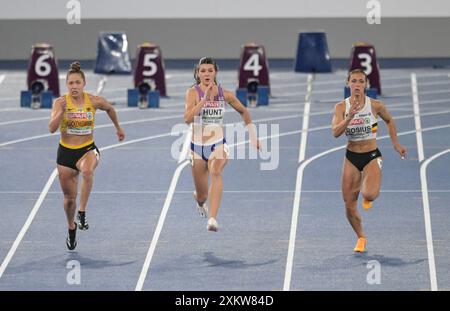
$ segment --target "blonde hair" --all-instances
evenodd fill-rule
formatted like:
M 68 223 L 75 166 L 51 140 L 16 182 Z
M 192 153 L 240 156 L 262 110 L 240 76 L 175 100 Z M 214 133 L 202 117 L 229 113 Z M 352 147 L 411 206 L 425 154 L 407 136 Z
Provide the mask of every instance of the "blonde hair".
M 357 68 L 352 70 L 348 73 L 347 82 L 349 82 L 351 75 L 359 73 L 363 74 L 365 77 L 365 82 L 369 81 L 368 80 L 368 79 L 367 75 L 363 69 Z

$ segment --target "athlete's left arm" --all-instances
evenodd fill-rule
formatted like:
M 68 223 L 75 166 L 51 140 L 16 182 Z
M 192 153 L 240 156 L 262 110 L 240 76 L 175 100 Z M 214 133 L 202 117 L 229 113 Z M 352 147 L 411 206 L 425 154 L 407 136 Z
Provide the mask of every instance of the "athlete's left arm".
M 120 141 L 124 140 L 125 134 L 119 123 L 117 114 L 113 106 L 104 98 L 100 96 L 96 96 L 92 95 L 91 100 L 95 108 L 98 109 L 102 110 L 106 112 L 113 123 L 116 129 L 116 133 L 118 137 L 119 141 Z
M 249 131 L 250 142 L 252 146 L 256 147 L 256 149 L 260 150 L 261 146 L 260 142 L 257 138 L 257 134 L 255 126 L 252 122 L 251 117 L 247 109 L 231 91 L 224 90 L 225 101 L 229 103 L 231 107 L 237 111 L 241 116 Z
M 407 149 L 398 143 L 397 131 L 394 119 L 386 107 L 382 102 L 375 100 L 371 100 L 375 111 L 385 122 L 388 128 L 389 135 L 391 139 L 394 148 L 400 155 L 403 160 L 405 158 L 407 153 Z

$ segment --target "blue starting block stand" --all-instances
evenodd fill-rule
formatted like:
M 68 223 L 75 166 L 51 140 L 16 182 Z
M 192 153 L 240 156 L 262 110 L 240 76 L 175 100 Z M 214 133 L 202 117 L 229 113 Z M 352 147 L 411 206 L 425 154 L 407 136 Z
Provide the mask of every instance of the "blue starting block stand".
M 295 66 L 295 72 L 313 73 L 320 72 L 331 72 L 331 65 L 326 36 L 325 32 L 321 31 L 315 32 L 303 32 L 299 33 L 298 45 Z
M 267 106 L 269 103 L 269 96 L 270 88 L 267 86 L 258 86 L 257 91 L 256 93 L 249 93 L 248 89 L 246 88 L 240 88 L 236 90 L 236 96 L 243 105 L 247 107 L 248 106 Z
M 35 96 L 32 91 L 21 91 L 20 104 L 21 107 L 43 108 L 47 108 L 51 109 L 52 107 L 53 100 L 54 96 L 52 91 L 44 91 L 39 94 Z M 35 106 L 36 102 L 37 103 L 39 104 Z
M 365 95 L 371 98 L 376 99 L 377 99 L 378 91 L 376 88 L 370 88 L 365 90 Z M 350 88 L 346 86 L 344 89 L 344 98 L 346 98 L 350 96 Z
M 144 94 L 142 94 L 138 88 L 133 88 L 135 89 L 128 89 L 127 97 L 128 101 L 128 106 L 130 107 L 149 108 L 159 108 L 160 94 L 159 90 L 152 90 L 148 91 Z

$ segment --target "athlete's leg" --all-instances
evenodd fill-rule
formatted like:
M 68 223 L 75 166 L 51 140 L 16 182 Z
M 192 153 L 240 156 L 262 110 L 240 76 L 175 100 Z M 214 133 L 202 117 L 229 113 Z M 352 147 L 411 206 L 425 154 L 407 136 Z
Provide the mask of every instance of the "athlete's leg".
M 227 153 L 225 149 L 227 147 L 223 144 L 217 146 L 213 153 L 211 155 L 208 162 L 208 170 L 211 177 L 211 183 L 209 192 L 210 212 L 210 217 L 216 218 L 220 204 L 222 195 L 223 188 L 222 177 L 222 172 L 227 162 Z
M 194 182 L 195 188 L 195 194 L 197 202 L 205 202 L 208 198 L 208 177 L 207 162 L 195 153 L 192 160 L 192 174 Z
M 87 203 L 93 184 L 94 171 L 98 163 L 98 159 L 95 151 L 88 151 L 77 163 L 77 167 L 81 174 L 82 178 L 80 196 L 80 202 L 79 211 L 85 212 Z
M 57 165 L 57 166 L 61 188 L 64 195 L 64 208 L 67 220 L 68 228 L 70 229 L 74 229 L 75 225 L 74 219 L 76 208 L 77 187 L 78 179 L 78 171 L 72 169 L 61 165 Z
M 345 157 L 343 165 L 342 180 L 342 190 L 343 198 L 345 203 L 346 213 L 347 218 L 353 229 L 359 238 L 366 238 L 362 227 L 362 221 L 361 216 L 357 208 L 357 204 L 361 181 L 361 174 L 359 170 Z
M 193 154 L 192 165 L 192 172 L 195 188 L 194 197 L 197 202 L 199 212 L 203 217 L 207 217 L 207 208 L 205 203 L 208 198 L 208 173 L 206 161 L 196 154 Z
M 363 176 L 361 192 L 363 199 L 363 208 L 367 210 L 371 207 L 372 203 L 379 195 L 381 183 L 381 176 L 382 178 L 381 169 L 381 165 L 382 159 L 380 157 L 370 161 L 363 169 Z
M 87 230 L 89 227 L 86 217 L 86 208 L 89 197 L 93 186 L 93 181 L 94 171 L 97 166 L 98 162 L 98 155 L 97 151 L 89 151 L 78 161 L 77 166 L 82 176 L 81 188 L 80 195 L 80 204 L 78 214 L 77 216 L 79 229 L 83 230 Z

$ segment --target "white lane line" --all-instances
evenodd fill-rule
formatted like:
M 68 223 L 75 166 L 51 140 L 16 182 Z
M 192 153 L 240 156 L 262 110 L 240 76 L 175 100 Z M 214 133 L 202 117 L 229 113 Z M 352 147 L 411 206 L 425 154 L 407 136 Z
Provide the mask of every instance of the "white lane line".
M 416 74 L 414 72 L 412 73 L 411 74 L 411 85 L 413 101 L 415 127 L 416 129 L 416 136 L 418 152 L 418 159 L 420 163 L 424 160 L 424 151 L 422 135 L 421 130 L 420 132 L 421 126 L 420 112 L 419 105 L 419 100 Z
M 18 124 L 23 123 L 32 122 L 37 121 L 48 120 L 51 118 L 48 116 L 44 117 L 32 118 L 27 119 L 13 120 L 12 121 L 0 122 L 0 126 L 15 124 L 20 123 Z
M 446 94 L 450 93 L 450 90 L 445 89 L 443 90 L 424 91 L 421 91 L 421 94 L 424 95 L 433 95 L 442 94 Z M 408 97 L 412 94 L 409 92 L 404 92 L 406 93 L 402 93 L 390 94 L 385 97 L 389 98 L 400 97 L 407 96 Z
M 0 147 L 12 144 L 30 140 L 47 137 L 54 135 L 58 135 L 55 133 L 53 134 L 48 134 L 40 135 L 22 139 L 7 142 L 3 143 L 0 143 Z M 260 122 L 274 119 L 278 120 L 283 119 L 297 118 L 297 114 L 292 116 L 283 116 L 274 118 L 260 119 L 257 121 Z M 445 113 L 450 113 L 450 110 L 445 110 L 441 111 L 437 111 L 428 113 L 422 113 L 422 116 L 428 116 L 439 115 Z M 130 124 L 149 121 L 153 119 L 143 119 L 145 120 L 127 121 L 126 120 L 126 124 Z M 329 126 L 318 127 L 309 129 L 308 132 L 316 131 L 329 128 Z M 409 118 L 415 115 L 405 115 L 401 116 L 396 116 L 395 118 L 396 120 Z M 111 124 L 107 124 L 105 125 L 101 125 L 96 128 L 109 127 L 114 126 Z M 227 124 L 226 126 L 233 125 L 231 124 Z M 297 133 L 302 131 L 294 131 Z M 121 123 L 125 125 L 125 122 Z M 160 120 L 159 118 L 156 120 Z M 310 114 L 313 115 L 314 113 Z M 162 117 L 165 118 L 167 117 Z
M 50 176 L 34 206 L 27 219 L 15 240 L 12 246 L 7 254 L 0 267 L 0 279 L 15 253 L 19 245 L 26 233 L 46 196 L 48 191 L 53 183 L 54 180 L 58 174 L 57 169 L 54 169 Z
M 14 254 L 23 237 L 27 231 L 46 195 L 57 175 L 57 170 L 55 169 L 50 176 L 44 188 L 26 222 L 22 228 L 12 247 L 8 253 L 0 268 L 0 279 Z M 142 138 L 101 148 L 102 151 L 129 144 L 138 142 L 167 136 L 171 135 L 170 133 L 161 134 Z M 345 145 L 324 152 L 313 157 L 302 163 L 299 169 L 301 168 L 303 164 L 313 162 L 311 161 L 339 149 L 345 148 Z M 441 126 L 438 126 L 422 129 L 422 131 L 427 131 L 445 128 L 449 128 L 450 125 L 445 125 Z M 406 131 L 408 132 L 399 133 L 398 136 L 412 134 L 416 131 Z M 180 172 L 190 162 L 186 161 L 180 166 Z M 295 134 L 301 131 L 292 131 L 294 132 L 280 134 L 284 136 Z M 289 284 L 286 284 L 286 277 L 284 286 L 288 291 L 290 284 L 290 276 L 289 277 Z M 385 139 L 390 136 L 383 136 L 378 139 Z M 292 273 L 292 263 L 290 264 L 291 270 L 290 274 Z M 296 201 L 300 202 L 300 196 Z M 295 234 L 293 238 L 295 241 Z M 292 225 L 291 227 L 291 233 L 292 231 Z M 290 241 L 289 245 L 291 245 Z
M 52 134 L 49 133 L 13 140 L 0 143 L 0 148 L 6 146 L 13 144 L 19 143 L 32 140 L 58 135 L 58 133 L 54 133 Z M 182 119 L 183 118 L 177 115 L 175 116 L 168 116 L 152 118 L 140 119 L 141 120 L 125 121 L 121 122 L 121 125 L 125 125 L 134 124 L 152 121 L 158 121 L 162 120 L 175 119 L 179 118 L 181 122 Z M 260 121 L 275 120 L 282 120 L 296 118 L 300 115 L 298 114 L 283 116 L 272 118 L 261 119 Z M 95 126 L 95 129 L 98 129 L 111 127 L 115 126 L 111 122 L 101 125 Z M 227 127 L 235 123 L 230 124 L 226 124 Z
M 189 161 L 184 161 L 178 166 L 173 175 L 163 208 L 160 215 L 150 246 L 145 259 L 144 264 L 142 269 L 137 283 L 134 291 L 141 291 L 147 275 L 159 237 L 163 227 L 167 213 L 169 209 L 174 192 L 180 175 L 182 171 L 189 163 Z
M 424 153 L 424 149 L 422 135 L 420 131 L 421 127 L 419 104 L 419 100 L 416 74 L 413 72 L 411 75 L 411 86 L 412 90 L 415 119 L 416 135 L 418 154 L 418 160 L 421 164 L 420 169 L 420 175 L 422 190 L 423 207 L 425 228 L 427 245 L 427 249 L 429 268 L 430 282 L 432 291 L 437 291 L 438 289 L 436 272 L 433 243 L 431 220 L 429 203 L 426 170 L 429 163 L 438 157 L 450 151 L 450 149 L 437 154 L 423 162 L 425 158 Z
M 306 147 L 307 133 L 309 125 L 309 117 L 305 117 L 310 114 L 310 103 L 312 88 L 312 82 L 313 76 L 310 74 L 307 81 L 307 93 L 305 97 L 305 106 L 302 127 L 301 141 L 299 149 L 299 154 L 298 163 L 302 163 L 305 159 Z M 293 221 L 298 218 L 298 214 L 299 210 L 294 208 L 292 212 L 291 225 L 291 230 L 290 235 L 292 235 L 292 228 L 295 227 L 296 229 L 296 223 L 294 227 Z M 297 199 L 298 193 L 297 188 L 300 185 L 297 177 L 296 184 L 294 203 Z M 288 258 L 293 257 L 294 247 L 288 247 Z M 292 266 L 286 267 L 286 271 L 292 271 Z M 287 263 L 288 265 L 292 265 L 293 261 L 288 260 Z M 290 274 L 289 277 L 289 284 L 290 282 Z M 293 240 L 295 241 L 295 237 Z M 292 254 L 289 253 L 292 252 Z
M 21 230 L 15 240 L 12 247 L 9 251 L 0 268 L 0 279 L 15 253 L 19 245 L 31 224 L 34 218 L 47 194 L 57 175 L 57 169 L 54 169 L 47 182 L 36 203 Z M 184 167 L 190 162 L 185 160 L 176 170 L 172 181 L 174 185 L 173 187 L 169 188 L 169 192 L 166 199 L 167 205 L 166 210 L 163 206 L 163 209 L 160 218 L 162 217 L 161 229 L 169 206 L 172 198 L 179 175 Z M 164 137 L 171 136 L 172 132 L 162 134 L 145 137 L 115 144 L 99 149 L 102 151 L 144 141 Z M 156 230 L 155 234 L 159 239 L 159 235 Z M 156 247 L 157 238 L 156 240 L 153 247 Z
M 98 83 L 96 91 L 96 94 L 99 95 L 101 94 L 103 90 L 107 80 L 107 76 L 103 75 Z
M 298 218 L 300 205 L 301 195 L 302 191 L 301 191 L 303 176 L 303 172 L 305 167 L 314 160 L 327 154 L 341 149 L 345 148 L 345 145 L 330 149 L 317 155 L 312 157 L 301 163 L 297 171 L 296 184 L 295 191 L 292 214 L 291 222 L 291 226 L 289 240 L 287 257 L 285 275 L 284 281 L 283 290 L 286 291 L 290 290 L 291 279 L 292 275 L 293 266 L 295 249 L 296 237 L 298 223 L 299 219 Z
M 52 134 L 45 134 L 34 136 L 24 138 L 0 143 L 0 148 L 5 146 L 27 141 L 48 137 L 59 134 L 57 132 Z M 123 125 L 140 123 L 144 122 L 153 121 L 164 120 L 174 118 L 178 118 L 178 116 L 170 117 L 165 117 L 144 119 L 132 121 L 125 121 L 120 123 Z M 294 115 L 275 117 L 277 118 L 272 118 L 262 119 L 258 122 L 264 121 L 271 120 L 279 120 L 296 118 L 302 114 L 294 114 Z M 444 110 L 440 111 L 437 111 L 425 113 L 422 113 L 421 116 L 430 116 L 442 114 L 446 113 L 450 113 L 450 110 Z M 415 115 L 412 114 L 405 115 L 395 116 L 395 120 L 411 118 Z M 313 128 L 309 129 L 310 133 L 312 131 L 329 128 L 329 126 L 323 126 L 321 127 Z M 326 112 L 314 113 L 309 114 L 312 116 L 316 116 L 320 115 L 329 114 L 329 111 L 324 111 Z M 115 126 L 109 123 L 102 125 L 96 126 L 96 128 L 103 128 Z M 227 127 L 231 124 L 226 124 Z
M 428 265 L 430 273 L 430 282 L 432 291 L 438 291 L 436 272 L 436 264 L 434 258 L 433 237 L 432 232 L 430 212 L 430 204 L 428 196 L 428 184 L 426 170 L 429 163 L 441 155 L 447 153 L 449 150 L 441 152 L 422 163 L 425 158 L 422 135 L 421 128 L 419 104 L 419 94 L 417 86 L 417 77 L 414 71 L 411 75 L 411 86 L 413 98 L 414 112 L 414 121 L 417 132 L 416 133 L 418 159 L 420 164 L 420 182 L 422 186 L 422 195 L 423 213 L 425 225 L 425 233 L 427 241 Z
M 192 139 L 192 132 L 191 127 L 187 132 L 186 134 L 185 132 L 186 137 L 183 144 L 182 150 L 179 157 L 178 162 L 178 164 L 182 163 L 183 161 L 188 160 L 189 156 L 190 143 Z
M 53 136 L 53 135 L 57 135 L 57 133 L 52 133 L 54 134 L 45 134 L 28 137 L 20 139 L 13 140 L 4 142 L 5 143 L 0 143 L 0 148 L 5 146 L 13 144 L 22 142 L 36 139 Z
M 17 123 L 28 122 L 44 120 L 47 118 L 33 118 L 35 119 L 31 119 L 19 120 L 11 121 L 0 123 L 0 125 L 5 125 Z M 100 80 L 97 87 L 97 95 L 100 95 L 102 92 L 106 82 L 107 78 L 106 76 L 103 76 Z M 5 75 L 0 75 L 0 84 L 2 83 L 4 78 L 5 78 Z M 17 108 L 19 111 L 23 109 L 24 108 Z M 20 98 L 11 98 L 17 100 Z M 7 110 L 10 111 L 16 111 L 14 110 Z M 4 99 L 2 100 L 7 100 L 5 99 Z
M 40 117 L 24 119 L 20 119 L 3 122 L 0 122 L 0 126 L 15 124 L 25 123 L 38 121 L 49 120 L 50 118 L 50 116 L 46 116 L 44 117 Z M 116 109 L 116 112 L 126 112 L 131 111 L 128 109 L 123 109 L 123 111 L 120 109 Z
M 92 191 L 91 194 L 103 194 L 107 195 L 116 194 L 163 194 L 168 192 L 164 190 L 106 190 L 104 191 Z M 296 190 L 223 190 L 223 193 L 235 193 L 239 194 L 256 193 L 294 193 Z M 422 189 L 413 190 L 415 189 L 405 190 L 406 189 L 392 190 L 387 189 L 385 190 L 380 190 L 380 193 L 422 193 Z M 25 194 L 40 194 L 42 191 L 9 191 L 0 191 L 0 194 L 10 195 Z M 302 193 L 341 193 L 341 190 L 303 190 Z M 442 189 L 438 190 L 428 190 L 429 193 L 450 193 L 450 190 L 446 189 Z M 179 190 L 174 193 L 181 194 L 192 194 L 192 191 L 184 190 Z M 48 191 L 47 195 L 48 194 L 61 194 L 61 191 Z M 291 132 L 289 135 L 293 135 Z
M 24 123 L 31 122 L 46 120 L 50 120 L 48 119 L 51 117 L 47 116 L 45 117 L 41 117 L 25 119 L 20 119 L 9 121 L 4 122 L 0 122 L 0 126 L 7 125 Z M 182 113 L 183 109 L 165 109 L 160 110 L 155 110 L 152 112 L 165 113 L 174 112 L 178 112 Z M 120 109 L 115 109 L 116 111 L 121 113 L 128 112 L 137 112 L 136 108 L 118 108 Z M 102 113 L 101 110 L 100 113 Z
M 303 113 L 302 130 L 300 143 L 299 150 L 299 154 L 298 163 L 302 162 L 305 158 L 306 149 L 307 143 L 307 139 L 309 124 L 310 111 L 311 103 L 312 85 L 312 81 L 314 80 L 314 74 L 309 74 L 307 78 L 307 89 L 305 97 L 304 114 Z
M 159 238 L 161 232 L 165 221 L 166 216 L 172 200 L 178 181 L 180 175 L 183 169 L 189 164 L 189 160 L 185 160 L 185 161 L 178 165 L 173 175 L 171 182 L 157 225 L 153 236 L 138 280 L 134 291 L 141 291 L 143 287 L 145 280 L 147 277 L 150 266 Z M 179 160 L 182 160 L 186 158 L 190 148 L 186 148 L 185 145 L 190 145 L 190 141 L 186 140 L 192 137 L 187 135 L 182 149 L 185 154 L 181 153 Z M 280 117 L 276 117 L 274 118 L 268 118 L 253 120 L 254 123 L 271 120 L 280 119 Z M 233 144 L 229 146 L 230 149 L 235 146 L 243 143 L 244 142 Z M 228 124 L 225 126 L 231 126 L 234 124 L 242 123 L 241 122 L 237 122 L 232 124 Z M 297 133 L 301 131 L 295 131 Z M 265 138 L 260 138 L 261 140 Z
M 446 104 L 450 103 L 450 99 L 448 98 L 444 98 L 446 99 L 428 100 L 422 100 L 421 102 L 421 106 L 427 105 L 440 104 Z M 410 106 L 412 101 L 408 100 L 406 102 L 396 101 L 393 104 L 393 99 L 388 99 L 389 103 L 388 103 L 390 108 L 395 107 L 399 107 Z M 337 101 L 334 99 L 318 99 L 314 101 L 314 104 L 322 104 L 326 105 L 335 103 Z M 292 104 L 281 104 L 284 105 L 292 105 L 297 103 L 293 102 Z M 411 92 L 407 93 L 404 94 L 410 96 L 411 96 Z M 273 105 L 273 106 L 277 106 L 280 104 L 275 104 L 277 105 Z M 423 94 L 423 92 L 420 93 Z
M 12 246 L 0 267 L 0 279 L 15 253 L 19 245 L 31 224 L 40 207 L 46 196 L 48 192 L 58 174 L 57 169 L 54 169 L 44 187 L 39 197 L 34 206 L 21 230 L 15 240 Z M 148 140 L 169 136 L 172 134 L 170 133 L 163 134 L 155 135 L 141 138 L 129 141 L 107 146 L 103 148 L 100 148 L 100 151 L 104 151 L 126 145 Z
M 346 145 L 336 147 L 332 148 L 318 154 L 302 162 L 297 172 L 296 187 L 293 208 L 290 233 L 286 266 L 284 282 L 283 286 L 283 290 L 286 291 L 290 290 L 291 281 L 295 248 L 297 228 L 299 219 L 298 218 L 302 191 L 301 191 L 304 168 L 308 165 L 315 160 L 331 153 L 346 148 Z M 450 124 L 446 124 L 448 125 L 444 125 L 426 128 L 421 129 L 422 132 L 436 130 L 446 128 L 450 128 Z M 398 132 L 398 136 L 402 136 L 416 133 L 416 129 L 412 131 L 407 131 L 399 133 Z M 386 139 L 391 137 L 388 135 L 384 135 L 386 136 L 379 137 L 378 140 Z
M 381 98 L 384 99 L 390 99 L 398 97 L 402 97 L 407 96 L 408 98 L 411 94 L 409 90 L 408 92 L 400 93 L 392 93 L 386 94 Z M 442 90 L 424 91 L 423 90 L 420 94 L 425 95 L 447 94 L 450 93 L 450 90 L 446 89 Z M 315 92 L 315 94 L 337 93 L 338 93 L 338 89 L 333 89 L 335 90 L 319 91 Z M 304 94 L 303 92 L 284 92 L 283 95 L 287 94 L 291 96 L 300 96 Z M 333 97 L 332 99 L 320 99 L 321 102 L 335 102 L 337 98 Z M 406 88 L 411 85 L 410 84 L 406 84 L 402 87 Z M 383 89 L 387 88 L 384 85 Z
M 320 81 L 316 81 L 314 85 L 321 86 L 328 86 L 329 89 L 331 84 L 338 84 L 338 86 L 342 86 L 342 89 L 334 88 L 334 90 L 343 90 L 345 83 L 345 76 L 343 79 L 339 80 Z M 292 82 L 290 83 L 276 84 L 272 84 L 271 88 L 275 89 L 294 88 L 299 88 L 297 87 L 307 86 L 307 83 L 298 83 Z M 394 88 L 409 87 L 410 85 L 406 81 L 399 83 L 390 83 L 385 87 L 388 89 Z M 436 81 L 434 82 L 424 82 L 426 86 L 448 85 L 448 81 L 443 82 L 441 81 Z M 407 75 L 400 80 L 408 80 Z
M 61 133 L 52 133 L 54 134 L 47 133 L 49 134 L 45 134 L 34 136 L 24 138 L 0 143 L 0 148 L 9 145 L 27 141 L 43 138 L 58 135 Z M 137 120 L 121 122 L 121 125 L 125 125 L 141 123 L 145 122 L 156 121 L 180 118 L 179 116 L 165 116 L 163 117 L 149 118 Z M 95 129 L 98 129 L 112 127 L 115 125 L 111 123 L 107 123 L 109 124 L 106 124 L 95 126 Z
M 272 84 L 271 89 L 275 92 L 273 93 L 282 92 L 284 96 L 286 94 L 302 96 L 304 93 L 299 91 L 291 92 L 293 91 L 285 92 L 291 89 L 298 90 L 298 88 L 306 84 L 304 83 L 286 83 L 281 85 Z M 343 86 L 340 88 L 336 88 L 324 87 L 325 90 L 316 91 L 315 94 L 343 93 L 345 82 L 345 78 L 339 83 Z M 397 85 L 393 84 L 388 85 L 384 86 L 384 89 L 389 90 L 393 88 L 409 87 L 409 84 L 402 83 Z M 321 82 L 315 82 L 315 84 L 320 85 L 327 85 L 332 83 L 335 84 L 335 82 L 328 83 L 326 80 Z M 170 93 L 174 96 L 181 96 L 186 93 L 177 93 L 173 92 L 175 93 Z
M 24 111 L 26 110 L 25 108 L 13 107 L 9 107 L 7 108 L 1 108 L 0 111 L 1 112 L 20 111 Z M 33 113 L 33 114 L 38 113 L 42 113 L 44 112 L 48 114 L 49 113 L 48 110 L 31 110 L 27 109 L 27 111 L 29 111 Z
M 438 290 L 436 270 L 435 263 L 433 243 L 432 231 L 430 211 L 429 201 L 428 192 L 429 194 L 426 172 L 428 165 L 433 161 L 439 157 L 445 154 L 450 152 L 450 149 L 448 149 L 434 155 L 426 160 L 422 163 L 420 168 L 420 172 L 422 191 L 423 206 L 426 237 L 428 258 L 431 288 L 432 291 L 436 291 Z
M 5 79 L 6 75 L 2 74 L 1 76 L 0 74 L 0 85 Z

